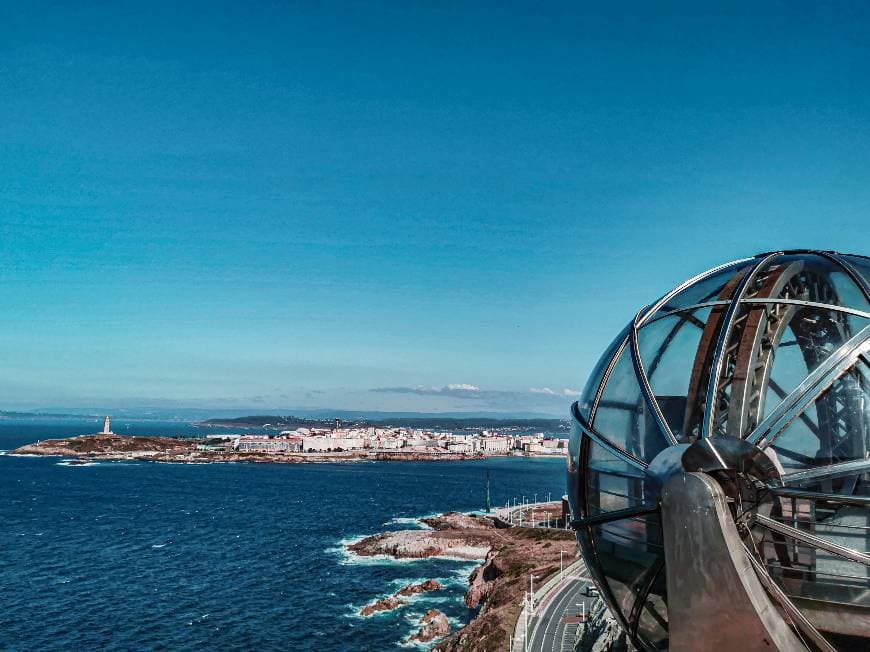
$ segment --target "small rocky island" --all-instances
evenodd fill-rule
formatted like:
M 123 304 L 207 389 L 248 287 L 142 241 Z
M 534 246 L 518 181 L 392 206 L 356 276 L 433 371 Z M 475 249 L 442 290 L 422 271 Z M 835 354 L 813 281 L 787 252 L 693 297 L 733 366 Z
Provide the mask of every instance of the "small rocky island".
M 480 609 L 477 615 L 468 625 L 451 635 L 446 616 L 437 610 L 429 611 L 421 622 L 422 629 L 408 641 L 427 642 L 443 638 L 432 650 L 444 652 L 485 652 L 505 649 L 520 611 L 520 603 L 531 573 L 536 575 L 541 583 L 559 570 L 560 550 L 565 550 L 573 560 L 577 546 L 572 532 L 557 529 L 501 527 L 494 518 L 450 512 L 437 517 L 420 519 L 430 530 L 402 530 L 377 534 L 348 545 L 348 550 L 362 556 L 384 555 L 399 559 L 437 557 L 482 560 L 481 564 L 470 575 L 464 603 L 471 609 Z M 436 579 L 417 585 L 411 585 L 364 608 L 361 615 L 370 615 L 380 611 L 401 608 L 405 603 L 401 597 L 420 592 L 415 587 L 427 586 L 426 590 L 436 590 Z

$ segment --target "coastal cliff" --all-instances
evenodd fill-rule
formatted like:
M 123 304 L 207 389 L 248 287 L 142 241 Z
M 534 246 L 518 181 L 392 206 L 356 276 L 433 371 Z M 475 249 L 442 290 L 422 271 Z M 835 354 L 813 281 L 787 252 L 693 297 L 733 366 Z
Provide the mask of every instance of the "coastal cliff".
M 401 558 L 445 557 L 482 560 L 480 565 L 469 575 L 465 602 L 469 609 L 479 609 L 478 613 L 467 626 L 440 641 L 433 649 L 446 652 L 493 652 L 506 649 L 515 622 L 519 614 L 522 595 L 528 588 L 529 575 L 534 573 L 540 583 L 559 570 L 560 550 L 564 550 L 572 559 L 576 551 L 576 543 L 572 533 L 565 530 L 517 528 L 498 528 L 490 518 L 452 512 L 433 518 L 420 519 L 433 530 L 406 530 L 376 534 L 348 546 L 349 551 L 362 556 L 385 555 Z

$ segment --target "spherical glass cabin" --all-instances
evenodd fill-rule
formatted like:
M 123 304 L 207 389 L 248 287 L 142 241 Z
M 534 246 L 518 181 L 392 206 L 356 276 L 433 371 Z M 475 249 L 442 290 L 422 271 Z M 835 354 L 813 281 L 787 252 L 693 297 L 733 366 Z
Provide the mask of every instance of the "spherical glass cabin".
M 804 250 L 764 254 L 720 266 L 689 280 L 637 314 L 600 358 L 579 401 L 574 404 L 568 466 L 569 500 L 584 559 L 604 599 L 638 649 L 655 650 L 668 648 L 668 601 L 660 505 L 661 469 L 675 464 L 687 471 L 705 471 L 714 476 L 727 495 L 732 516 L 757 574 L 779 611 L 811 649 L 867 649 L 870 636 L 870 331 L 870 257 Z M 729 445 L 737 454 L 714 470 L 696 464 L 688 450 L 703 439 Z

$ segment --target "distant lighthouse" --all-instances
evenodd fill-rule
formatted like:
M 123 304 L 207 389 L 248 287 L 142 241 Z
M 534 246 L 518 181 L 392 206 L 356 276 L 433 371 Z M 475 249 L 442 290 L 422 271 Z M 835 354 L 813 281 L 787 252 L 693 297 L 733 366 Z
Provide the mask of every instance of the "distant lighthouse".
M 110 416 L 105 416 L 104 426 L 101 434 L 108 435 L 113 434 L 110 427 L 111 425 L 111 421 Z

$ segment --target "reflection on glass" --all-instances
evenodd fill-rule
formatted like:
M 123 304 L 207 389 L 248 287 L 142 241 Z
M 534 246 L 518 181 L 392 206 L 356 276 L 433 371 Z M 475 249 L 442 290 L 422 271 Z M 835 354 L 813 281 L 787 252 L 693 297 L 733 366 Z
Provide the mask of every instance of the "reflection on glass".
M 594 416 L 593 429 L 626 452 L 646 461 L 652 460 L 655 455 L 665 447 L 666 440 L 644 401 L 631 358 L 630 352 L 627 347 L 622 353 L 608 380 Z
M 689 434 L 684 427 L 687 399 L 695 355 L 712 309 L 704 308 L 674 314 L 654 321 L 641 328 L 638 333 L 638 342 L 640 354 L 652 391 L 669 427 L 678 440 L 685 440 L 685 435 Z
M 579 400 L 577 404 L 581 414 L 587 422 L 590 420 L 591 410 L 594 400 L 610 362 L 620 346 L 624 343 L 632 325 L 629 323 L 611 343 L 597 363 L 595 367 L 590 375 Z
M 860 359 L 857 364 L 842 375 L 777 436 L 772 439 L 772 448 L 785 472 L 809 468 L 813 468 L 867 458 L 870 451 L 870 378 L 867 365 Z M 831 488 L 837 483 L 839 493 L 841 481 L 831 480 Z
M 658 317 L 674 310 L 691 306 L 701 303 L 730 298 L 733 289 L 742 277 L 743 273 L 755 260 L 741 262 L 726 268 L 688 287 L 669 300 L 652 318 Z

